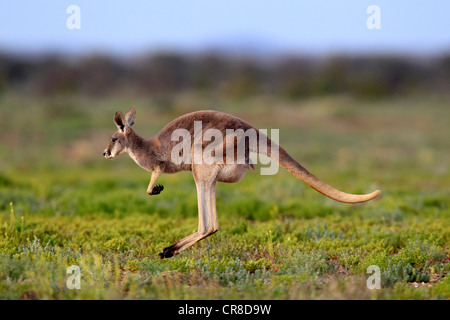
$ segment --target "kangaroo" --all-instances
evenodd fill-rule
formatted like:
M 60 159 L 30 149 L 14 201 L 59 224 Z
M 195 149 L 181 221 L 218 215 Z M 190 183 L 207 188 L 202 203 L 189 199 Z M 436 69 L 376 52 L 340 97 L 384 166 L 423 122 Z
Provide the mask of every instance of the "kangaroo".
M 219 228 L 216 210 L 215 190 L 217 182 L 235 183 L 241 180 L 248 169 L 254 170 L 253 164 L 247 155 L 251 152 L 263 154 L 273 159 L 297 178 L 324 195 L 339 202 L 348 203 L 358 203 L 368 201 L 378 196 L 381 191 L 377 190 L 368 194 L 358 195 L 342 192 L 323 182 L 292 158 L 289 154 L 261 132 L 240 118 L 221 112 L 209 110 L 190 113 L 181 116 L 166 125 L 159 133 L 148 139 L 144 139 L 133 130 L 136 117 L 136 110 L 134 106 L 124 115 L 119 110 L 114 114 L 114 121 L 118 130 L 112 135 L 109 143 L 102 155 L 107 159 L 112 159 L 126 152 L 140 167 L 152 173 L 147 190 L 148 195 L 157 195 L 165 188 L 161 185 L 156 185 L 156 181 L 161 174 L 170 174 L 182 171 L 191 171 L 196 184 L 198 203 L 198 215 L 199 219 L 197 232 L 187 236 L 164 249 L 159 255 L 160 259 L 173 257 L 193 245 L 197 242 L 217 232 Z M 187 160 L 180 163 L 173 160 L 173 150 L 179 142 L 173 139 L 172 134 L 178 129 L 183 129 L 190 133 L 190 137 L 194 141 L 194 124 L 198 121 L 205 125 L 203 132 L 209 128 L 214 128 L 226 136 L 228 129 L 255 130 L 259 138 L 263 138 L 267 143 L 265 150 L 254 145 L 246 147 L 244 163 L 198 163 L 190 161 L 194 156 L 194 146 L 184 155 Z M 204 151 L 208 144 L 202 141 L 201 147 Z M 275 146 L 278 147 L 278 152 L 273 152 Z M 229 140 L 222 146 L 225 150 L 225 144 L 229 144 Z M 236 149 L 236 141 L 231 141 L 235 144 Z

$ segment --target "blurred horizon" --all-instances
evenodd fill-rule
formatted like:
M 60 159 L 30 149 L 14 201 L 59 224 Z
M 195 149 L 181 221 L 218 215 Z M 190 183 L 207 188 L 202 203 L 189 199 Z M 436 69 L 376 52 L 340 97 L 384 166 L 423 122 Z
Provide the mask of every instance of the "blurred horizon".
M 436 1 L 431 4 L 425 0 L 402 1 L 365 1 L 355 0 L 340 2 L 323 0 L 311 2 L 307 1 L 285 1 L 281 4 L 272 0 L 262 2 L 233 0 L 225 2 L 212 2 L 204 0 L 194 0 L 183 3 L 172 1 L 159 2 L 151 1 L 108 1 L 64 0 L 55 2 L 46 0 L 28 2 L 20 1 L 0 3 L 0 51 L 16 55 L 42 55 L 55 54 L 65 56 L 79 56 L 95 54 L 124 57 L 132 57 L 144 54 L 166 51 L 187 54 L 197 54 L 205 52 L 218 52 L 231 55 L 251 55 L 261 57 L 274 57 L 282 55 L 316 56 L 351 55 L 392 55 L 435 56 L 450 52 L 449 22 L 450 2 Z M 65 24 L 70 14 L 65 11 L 71 4 L 80 7 L 80 29 L 69 30 Z M 381 29 L 369 30 L 365 22 L 372 15 L 366 11 L 371 4 L 380 7 Z
M 129 93 L 167 97 L 180 92 L 192 92 L 240 98 L 264 94 L 291 99 L 325 95 L 346 94 L 369 98 L 401 94 L 438 92 L 445 94 L 450 91 L 450 18 L 450 2 L 436 1 L 432 5 L 424 0 L 400 1 L 379 1 L 353 0 L 342 2 L 326 0 L 311 1 L 245 1 L 209 2 L 205 0 L 195 0 L 180 3 L 173 1 L 133 1 L 41 0 L 29 2 L 20 1 L 0 3 L 0 92 L 20 92 L 24 94 L 50 96 L 56 94 L 84 94 L 96 96 L 112 93 L 124 94 Z M 71 29 L 73 4 L 79 8 L 79 29 Z M 379 9 L 379 29 L 370 29 L 374 6 Z

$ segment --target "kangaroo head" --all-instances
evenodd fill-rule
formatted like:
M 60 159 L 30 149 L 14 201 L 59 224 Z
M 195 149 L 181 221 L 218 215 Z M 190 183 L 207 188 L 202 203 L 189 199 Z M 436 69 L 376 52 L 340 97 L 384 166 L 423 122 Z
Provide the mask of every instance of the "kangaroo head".
M 134 106 L 126 113 L 125 117 L 120 111 L 115 112 L 114 121 L 118 129 L 111 137 L 110 141 L 106 149 L 104 150 L 103 155 L 106 159 L 111 159 L 116 157 L 124 153 L 128 152 L 129 145 L 128 136 L 132 131 L 131 126 L 135 123 L 136 111 Z

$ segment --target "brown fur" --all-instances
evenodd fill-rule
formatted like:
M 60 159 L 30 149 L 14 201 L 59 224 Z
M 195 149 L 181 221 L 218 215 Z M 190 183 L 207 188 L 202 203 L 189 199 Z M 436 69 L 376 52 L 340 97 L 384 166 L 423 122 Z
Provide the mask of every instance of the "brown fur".
M 259 138 L 262 134 L 247 122 L 232 115 L 216 111 L 200 111 L 186 114 L 172 121 L 153 137 L 145 139 L 138 135 L 131 127 L 134 123 L 136 112 L 133 106 L 124 117 L 121 112 L 117 112 L 114 117 L 118 130 L 113 136 L 104 154 L 106 158 L 110 159 L 127 152 L 137 164 L 146 170 L 153 173 L 147 191 L 148 195 L 157 194 L 162 191 L 163 186 L 155 186 L 156 181 L 161 173 L 175 173 L 181 171 L 192 171 L 197 188 L 199 216 L 198 231 L 182 239 L 171 246 L 164 249 L 160 255 L 163 259 L 177 254 L 218 230 L 218 225 L 215 201 L 215 187 L 217 182 L 235 183 L 241 180 L 247 169 L 254 169 L 249 159 L 250 152 L 263 153 L 256 147 L 247 147 L 244 164 L 175 164 L 171 159 L 171 151 L 180 141 L 171 141 L 172 132 L 177 129 L 185 129 L 190 132 L 193 145 L 194 135 L 194 121 L 202 121 L 202 133 L 211 128 L 219 130 L 225 138 L 227 129 L 241 130 L 255 129 Z M 295 176 L 319 192 L 335 200 L 348 203 L 356 203 L 371 200 L 379 194 L 378 190 L 366 195 L 355 195 L 342 192 L 328 185 L 316 177 L 298 163 L 282 148 L 278 146 L 279 150 L 277 157 L 272 152 L 273 141 L 264 135 L 267 143 L 267 150 L 266 155 L 277 161 Z M 202 142 L 203 150 L 209 143 Z M 226 146 L 224 141 L 224 156 Z

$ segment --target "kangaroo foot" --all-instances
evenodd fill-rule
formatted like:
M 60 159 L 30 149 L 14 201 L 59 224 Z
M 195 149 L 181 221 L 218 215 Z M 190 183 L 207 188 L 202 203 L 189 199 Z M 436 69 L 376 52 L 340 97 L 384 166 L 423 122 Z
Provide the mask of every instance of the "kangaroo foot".
M 176 253 L 176 248 L 177 250 L 176 243 L 168 247 L 164 248 L 162 253 L 159 253 L 159 255 L 160 259 L 169 258 L 173 257 Z
M 163 191 L 164 188 L 163 185 L 155 185 L 152 190 L 151 195 L 156 195 Z

